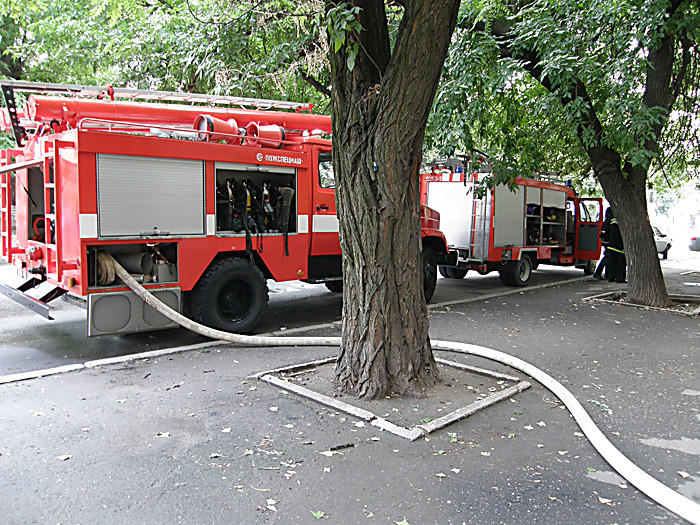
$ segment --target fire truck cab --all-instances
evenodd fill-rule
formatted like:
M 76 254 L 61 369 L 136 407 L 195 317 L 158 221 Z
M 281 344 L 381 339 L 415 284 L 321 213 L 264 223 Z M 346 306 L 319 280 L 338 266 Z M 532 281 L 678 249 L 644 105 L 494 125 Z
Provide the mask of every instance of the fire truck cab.
M 493 172 L 487 159 L 480 158 L 478 163 L 461 159 L 446 159 L 433 162 L 421 173 L 421 202 L 438 211 L 441 218 L 440 226 L 446 237 L 450 250 L 458 255 L 454 264 L 440 265 L 439 270 L 442 276 L 454 279 L 462 279 L 470 269 L 483 275 L 498 270 L 502 283 L 513 286 L 524 286 L 530 278 L 532 272 L 541 264 L 578 267 L 588 275 L 593 273 L 600 255 L 601 241 L 599 236 L 602 225 L 602 200 L 598 198 L 579 198 L 571 185 L 550 174 L 536 174 L 531 178 L 516 178 L 512 187 L 501 185 L 491 188 L 480 186 Z
M 24 83 L 2 81 L 9 112 L 3 119 L 10 124 L 20 147 L 0 153 L 1 258 L 14 264 L 27 279 L 19 289 L 0 284 L 0 291 L 50 319 L 48 302 L 65 293 L 86 300 L 89 336 L 160 329 L 172 326 L 171 321 L 143 302 L 117 279 L 108 252 L 162 302 L 206 325 L 233 332 L 250 333 L 265 315 L 268 301 L 267 279 L 325 284 L 331 291 L 342 291 L 342 270 L 331 156 L 330 117 L 311 114 L 309 105 L 251 99 Z M 435 286 L 438 264 L 447 262 L 448 252 L 436 212 L 421 206 L 425 297 L 429 300 Z M 46 281 L 54 287 L 38 300 L 25 292 Z M 14 91 L 32 92 L 22 109 L 14 108 Z M 162 100 L 157 103 L 141 102 L 140 98 Z M 70 96 L 46 96 L 50 92 Z M 242 104 L 256 109 L 238 109 Z

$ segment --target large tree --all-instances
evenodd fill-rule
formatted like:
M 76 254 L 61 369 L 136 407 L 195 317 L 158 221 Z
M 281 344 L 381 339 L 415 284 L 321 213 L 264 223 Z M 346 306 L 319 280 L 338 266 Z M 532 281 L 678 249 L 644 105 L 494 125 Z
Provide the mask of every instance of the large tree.
M 341 390 L 362 397 L 375 398 L 391 394 L 420 394 L 422 388 L 432 386 L 439 377 L 429 342 L 427 309 L 421 283 L 422 267 L 421 263 L 418 173 L 426 124 L 457 17 L 459 1 L 407 0 L 393 3 L 388 13 L 384 0 L 355 0 L 352 4 L 327 0 L 331 42 L 332 106 L 334 153 L 344 277 L 342 344 L 336 367 L 336 381 Z M 391 20 L 399 22 L 395 34 L 391 34 Z
M 465 75 L 446 89 L 452 97 L 474 98 L 467 85 L 483 86 L 487 72 L 500 110 L 506 109 L 501 142 L 506 150 L 523 145 L 522 136 L 544 137 L 529 144 L 536 148 L 557 147 L 567 151 L 569 160 L 582 153 L 602 187 L 621 226 L 629 268 L 628 300 L 638 304 L 663 307 L 670 302 L 662 275 L 647 213 L 646 193 L 650 170 L 663 171 L 671 161 L 683 169 L 691 158 L 697 159 L 697 125 L 691 125 L 698 108 L 698 43 L 700 39 L 700 6 L 696 0 L 533 0 L 522 2 L 491 3 L 492 9 L 484 9 L 484 2 L 464 2 L 455 54 L 460 47 L 472 56 L 471 65 L 457 57 L 453 62 Z M 521 107 L 531 106 L 533 113 L 525 114 L 502 97 L 508 92 Z M 492 127 L 491 136 L 499 132 Z

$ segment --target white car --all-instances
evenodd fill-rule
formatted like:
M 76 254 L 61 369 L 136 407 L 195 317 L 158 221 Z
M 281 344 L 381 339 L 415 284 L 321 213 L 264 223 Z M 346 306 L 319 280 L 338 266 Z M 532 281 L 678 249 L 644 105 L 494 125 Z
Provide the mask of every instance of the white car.
M 690 242 L 689 249 L 692 251 L 700 251 L 700 236 L 695 235 L 691 237 Z
M 668 253 L 671 247 L 672 239 L 666 235 L 660 232 L 661 231 L 657 228 L 653 226 L 652 227 L 657 250 L 658 253 L 662 254 L 664 260 L 668 258 Z

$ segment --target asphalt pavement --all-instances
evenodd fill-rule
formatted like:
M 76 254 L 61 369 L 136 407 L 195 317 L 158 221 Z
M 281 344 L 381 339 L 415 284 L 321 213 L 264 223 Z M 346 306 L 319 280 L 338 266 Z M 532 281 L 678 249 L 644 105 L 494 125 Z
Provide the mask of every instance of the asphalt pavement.
M 684 523 L 615 474 L 594 449 L 558 400 L 536 382 L 527 390 L 412 443 L 349 416 L 251 379 L 258 372 L 333 355 L 333 349 L 317 347 L 247 348 L 225 344 L 0 385 L 0 491 L 3 496 L 1 523 L 130 524 L 384 523 L 389 524 L 621 524 Z M 589 278 L 500 296 L 448 301 L 430 310 L 432 338 L 478 344 L 506 352 L 530 362 L 557 378 L 577 397 L 606 436 L 639 467 L 678 492 L 700 503 L 700 323 L 697 317 L 583 300 L 618 287 Z M 663 265 L 670 293 L 699 295 L 700 274 L 680 265 Z M 510 374 L 508 367 L 480 359 L 439 353 L 443 357 Z M 336 335 L 337 324 L 308 332 Z M 420 414 L 426 404 L 417 398 L 413 409 Z

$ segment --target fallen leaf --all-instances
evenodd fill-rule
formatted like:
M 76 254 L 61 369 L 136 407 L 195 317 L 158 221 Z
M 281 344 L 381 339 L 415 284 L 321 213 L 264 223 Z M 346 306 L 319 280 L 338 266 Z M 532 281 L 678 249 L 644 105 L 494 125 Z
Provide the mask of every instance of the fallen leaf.
M 546 423 L 543 421 L 541 421 L 536 424 L 541 427 L 546 427 Z
M 558 454 L 563 456 L 564 455 L 565 455 L 569 452 L 567 451 L 558 451 Z
M 400 522 L 393 522 L 397 525 L 410 525 L 410 524 L 405 518 Z
M 294 427 L 294 425 L 292 424 L 287 424 L 283 425 L 283 427 L 289 429 L 293 429 Z
M 329 473 L 331 472 L 331 468 L 327 467 L 324 467 L 323 472 L 325 473 Z
M 452 468 L 451 470 L 453 473 L 457 474 L 462 470 L 457 468 L 456 468 Z
M 171 435 L 170 434 L 169 432 L 159 432 L 155 435 L 158 437 L 163 437 L 167 438 Z
M 219 458 L 221 457 L 221 454 L 217 453 L 211 453 L 209 457 L 210 459 Z
M 246 449 L 243 455 L 244 456 L 252 455 L 254 453 L 252 449 Z
M 599 502 L 602 504 L 610 504 L 612 500 L 605 498 L 599 497 Z
M 222 433 L 230 433 L 232 429 L 231 427 L 227 427 L 227 428 L 222 429 Z
M 447 476 L 444 473 L 440 472 L 435 475 L 440 478 L 444 478 Z
M 331 457 L 334 455 L 339 454 L 337 455 L 342 455 L 342 453 L 337 451 L 332 451 L 328 450 L 330 451 L 324 451 L 319 453 L 327 457 Z
M 678 471 L 678 473 L 682 478 L 686 479 L 690 477 L 690 474 L 684 471 Z
M 57 460 L 58 459 L 62 461 L 66 461 L 72 458 L 72 455 L 67 454 L 63 454 L 65 455 L 58 456 Z
M 533 428 L 531 425 L 527 425 L 523 427 L 527 430 L 533 430 L 534 426 Z
M 321 519 L 325 517 L 325 512 L 321 511 L 311 511 L 312 515 L 317 519 Z
M 279 407 L 275 406 L 271 406 L 273 407 L 269 407 L 269 410 L 273 412 L 277 412 L 279 409 Z
M 483 456 L 486 456 L 487 457 L 491 455 L 491 453 L 489 452 L 481 452 L 482 457 Z
M 363 422 L 356 422 L 355 421 L 354 426 L 360 428 L 365 427 L 365 423 Z

